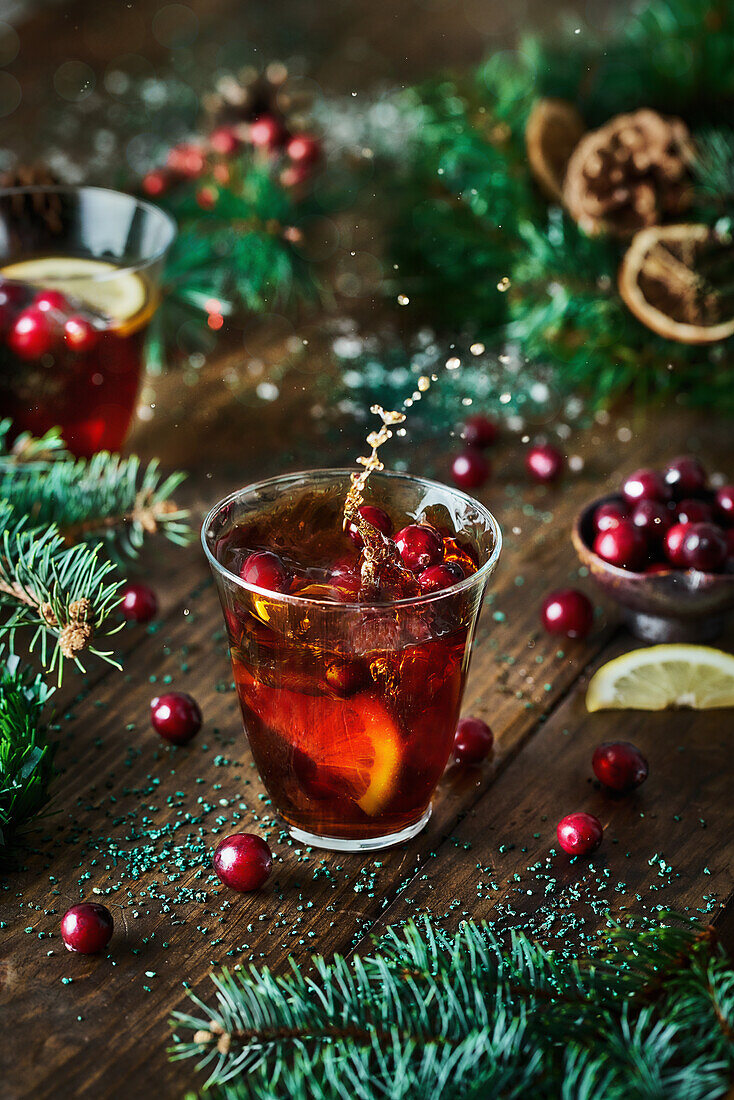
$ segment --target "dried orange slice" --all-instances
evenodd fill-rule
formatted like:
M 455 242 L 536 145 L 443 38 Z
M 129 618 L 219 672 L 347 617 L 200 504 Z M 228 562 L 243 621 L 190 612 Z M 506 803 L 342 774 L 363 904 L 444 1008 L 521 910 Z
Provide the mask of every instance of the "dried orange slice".
M 734 250 L 730 239 L 720 237 L 711 227 L 701 224 L 679 224 L 650 227 L 636 233 L 621 264 L 618 279 L 620 293 L 629 310 L 653 332 L 680 343 L 696 345 L 715 343 L 734 335 Z
M 564 178 L 567 165 L 572 152 L 586 130 L 580 114 L 573 104 L 562 99 L 544 98 L 536 102 L 527 120 L 525 137 L 528 160 L 533 174 L 545 193 L 551 198 L 561 203 Z

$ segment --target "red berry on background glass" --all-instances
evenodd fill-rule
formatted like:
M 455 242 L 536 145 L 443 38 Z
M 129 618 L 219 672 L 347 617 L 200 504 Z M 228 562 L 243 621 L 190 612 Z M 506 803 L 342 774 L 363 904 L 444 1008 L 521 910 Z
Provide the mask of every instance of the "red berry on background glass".
M 627 504 L 621 501 L 608 501 L 599 505 L 594 514 L 594 526 L 597 533 L 608 530 L 617 526 L 623 520 L 629 518 L 630 510 Z
M 289 586 L 289 575 L 280 557 L 272 551 L 257 551 L 249 555 L 242 564 L 240 571 L 240 578 L 247 583 L 260 588 L 276 592 L 286 592 Z
M 16 318 L 10 330 L 8 338 L 8 343 L 12 351 L 21 358 L 28 360 L 39 358 L 53 348 L 54 340 L 54 333 L 52 325 L 45 312 L 32 308 L 28 308 L 20 313 Z
M 729 524 L 734 524 L 734 483 L 720 487 L 716 492 L 715 499 L 715 505 L 717 514 L 722 521 Z
M 672 460 L 666 467 L 663 474 L 664 479 L 676 498 L 695 495 L 705 488 L 707 483 L 707 476 L 705 470 L 699 460 L 692 456 L 681 456 Z
M 388 537 L 393 534 L 393 523 L 391 517 L 382 509 L 376 506 L 368 505 L 361 505 L 358 510 L 359 514 L 372 526 Z M 348 532 L 353 542 L 359 547 L 363 547 L 363 540 L 358 527 L 354 522 L 349 522 Z
M 479 449 L 472 449 L 459 454 L 453 460 L 451 469 L 452 479 L 457 486 L 464 489 L 473 489 L 478 488 L 484 484 L 490 476 L 491 467 L 489 462 Z
M 691 524 L 711 521 L 713 517 L 713 509 L 707 502 L 696 499 L 684 499 L 679 502 L 676 508 L 676 522 L 682 524 Z
M 214 853 L 213 864 L 215 872 L 223 884 L 238 892 L 247 892 L 259 889 L 269 877 L 272 869 L 272 853 L 266 842 L 258 834 L 240 833 L 226 837 L 219 842 Z
M 453 750 L 454 759 L 461 764 L 476 764 L 484 760 L 491 750 L 494 738 L 491 728 L 481 719 L 474 717 L 461 718 L 458 723 L 455 735 Z
M 82 954 L 95 954 L 101 952 L 107 945 L 112 935 L 114 926 L 112 915 L 106 907 L 100 904 L 85 902 L 73 906 L 65 912 L 61 922 L 61 936 L 67 950 Z
M 35 297 L 33 301 L 33 307 L 43 312 L 53 311 L 62 312 L 68 311 L 69 306 L 66 298 L 60 291 L 52 289 L 46 289 L 40 291 Z
M 416 573 L 420 573 L 430 566 L 439 564 L 443 558 L 444 548 L 443 541 L 438 531 L 426 524 L 412 524 L 406 526 L 396 534 L 395 541 L 403 563 L 407 568 Z
M 625 792 L 635 789 L 646 780 L 649 770 L 647 761 L 637 747 L 626 741 L 601 743 L 596 749 L 592 758 L 592 767 L 596 776 L 605 787 L 618 792 Z
M 157 599 L 155 593 L 148 585 L 138 582 L 131 582 L 123 588 L 121 608 L 124 617 L 128 620 L 143 623 L 149 622 L 157 613 Z
M 664 542 L 664 551 L 669 561 L 675 566 L 681 568 L 685 566 L 684 559 L 682 553 L 682 546 L 687 530 L 687 525 L 683 524 L 675 524 L 670 528 L 665 537 Z
M 305 134 L 301 134 L 291 137 L 287 144 L 287 154 L 294 163 L 303 164 L 311 166 L 318 162 L 321 156 L 322 149 L 320 140 L 313 135 Z
M 251 124 L 250 131 L 250 139 L 253 145 L 259 148 L 270 151 L 282 146 L 286 137 L 286 132 L 278 120 L 269 115 L 262 115 Z
M 629 520 L 624 520 L 612 529 L 598 533 L 593 544 L 594 553 L 616 567 L 634 570 L 639 569 L 644 563 L 647 551 L 647 543 L 645 537 Z
M 564 467 L 564 458 L 560 451 L 550 444 L 539 444 L 530 448 L 525 457 L 525 463 L 528 473 L 536 480 L 543 483 L 550 483 L 556 481 L 560 476 Z
M 593 815 L 583 812 L 576 812 L 566 816 L 557 823 L 557 836 L 559 844 L 564 851 L 573 856 L 588 855 L 594 852 L 601 844 L 603 833 L 601 822 Z
M 631 515 L 631 521 L 635 527 L 639 529 L 645 537 L 653 543 L 661 541 L 672 525 L 673 518 L 667 506 L 657 501 L 643 499 L 634 506 Z
M 78 353 L 85 353 L 91 351 L 97 343 L 98 333 L 94 326 L 85 318 L 78 316 L 71 316 L 64 322 L 64 340 L 67 346 Z
M 688 568 L 703 572 L 715 572 L 722 568 L 727 556 L 727 541 L 721 528 L 711 523 L 695 523 L 687 526 L 685 535 L 682 542 L 680 552 L 684 565 Z
M 629 504 L 633 505 L 643 499 L 664 502 L 670 499 L 671 491 L 659 472 L 648 468 L 644 468 L 636 471 L 627 477 L 622 487 L 622 493 Z
M 186 744 L 198 733 L 202 724 L 202 715 L 199 707 L 193 697 L 186 693 L 176 692 L 169 692 L 151 700 L 151 725 L 165 740 L 178 745 Z
M 153 198 L 158 197 L 166 192 L 170 184 L 170 177 L 168 173 L 161 169 L 155 169 L 150 171 L 144 175 L 141 186 L 144 193 Z
M 445 563 L 443 564 L 430 566 L 419 575 L 418 580 L 422 592 L 427 593 L 441 590 L 449 587 L 464 579 L 463 569 L 456 563 Z
M 484 414 L 476 414 L 467 418 L 461 431 L 461 438 L 467 446 L 479 448 L 489 448 L 496 442 L 498 431 L 497 425 Z
M 216 128 L 209 136 L 209 145 L 213 152 L 225 156 L 231 156 L 236 152 L 241 143 L 233 129 L 226 126 Z
M 573 639 L 582 639 L 587 636 L 593 626 L 593 606 L 585 594 L 577 590 L 568 588 L 554 591 L 547 596 L 542 605 L 541 612 L 541 622 L 548 633 L 561 634 Z

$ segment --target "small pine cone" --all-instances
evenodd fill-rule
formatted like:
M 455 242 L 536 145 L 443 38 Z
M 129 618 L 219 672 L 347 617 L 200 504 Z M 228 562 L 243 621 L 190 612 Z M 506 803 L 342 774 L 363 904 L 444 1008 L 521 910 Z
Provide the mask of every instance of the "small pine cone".
M 59 637 L 59 649 L 65 658 L 72 659 L 85 649 L 92 636 L 92 629 L 87 623 L 70 623 L 61 630 Z
M 213 1038 L 212 1032 L 202 1029 L 195 1032 L 193 1036 L 193 1043 L 204 1045 L 211 1042 Z
M 682 121 L 674 118 L 668 119 L 649 109 L 642 109 L 633 113 L 618 116 L 599 129 L 583 136 L 568 162 L 563 189 L 563 198 L 570 215 L 588 235 L 609 234 L 622 238 L 630 236 L 642 228 L 658 224 L 668 215 L 678 215 L 689 205 L 691 196 L 688 170 L 692 157 L 692 147 L 688 130 Z
M 92 606 L 90 600 L 85 597 L 71 603 L 68 610 L 70 623 L 88 623 L 92 615 Z
M 47 625 L 51 627 L 56 627 L 59 625 L 58 620 L 52 606 L 49 602 L 42 602 L 40 609 L 40 613 L 42 618 Z

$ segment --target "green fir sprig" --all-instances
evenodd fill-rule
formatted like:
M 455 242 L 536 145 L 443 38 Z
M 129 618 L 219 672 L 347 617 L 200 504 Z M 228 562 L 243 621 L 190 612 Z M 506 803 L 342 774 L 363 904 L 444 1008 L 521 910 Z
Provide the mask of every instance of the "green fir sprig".
M 485 924 L 467 923 L 453 936 L 428 919 L 389 930 L 369 956 L 314 958 L 309 974 L 293 963 L 283 977 L 253 966 L 247 973 L 223 971 L 213 977 L 217 996 L 210 1007 L 195 997 L 196 1013 L 175 1013 L 172 1058 L 195 1058 L 208 1075 L 202 1096 L 218 1100 L 269 1100 L 292 1095 L 307 1100 L 438 1100 L 449 1093 L 458 1100 L 493 1096 L 507 1100 L 559 1100 L 627 1100 L 657 1097 L 713 1100 L 723 1094 L 734 1070 L 734 970 L 710 930 L 668 919 L 647 931 L 617 927 L 590 956 L 577 959 L 553 955 L 519 932 L 513 932 L 506 948 Z
M 54 745 L 47 740 L 48 700 L 54 689 L 47 686 L 42 676 L 21 668 L 17 656 L 0 654 L 0 855 L 9 848 L 20 832 L 40 813 L 47 801 L 49 784 L 54 774 Z

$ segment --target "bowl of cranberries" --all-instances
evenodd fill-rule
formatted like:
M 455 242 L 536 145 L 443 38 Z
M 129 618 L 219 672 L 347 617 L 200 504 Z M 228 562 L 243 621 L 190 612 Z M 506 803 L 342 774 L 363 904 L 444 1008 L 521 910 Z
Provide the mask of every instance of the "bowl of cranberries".
M 579 558 L 606 593 L 620 604 L 632 633 L 643 640 L 661 642 L 701 642 L 713 639 L 724 630 L 729 612 L 734 608 L 734 483 L 713 488 L 700 461 L 691 455 L 673 459 L 662 471 L 647 468 L 634 471 L 624 480 L 619 493 L 598 499 L 585 506 L 575 521 L 572 536 Z

